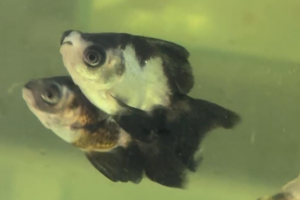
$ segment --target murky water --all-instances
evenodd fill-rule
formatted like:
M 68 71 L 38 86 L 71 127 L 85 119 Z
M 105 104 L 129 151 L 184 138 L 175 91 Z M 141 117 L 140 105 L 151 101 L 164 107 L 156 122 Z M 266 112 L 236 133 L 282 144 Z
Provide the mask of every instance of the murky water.
M 21 1 L 13 0 L 9 1 L 1 0 L 0 5 L 0 67 L 0 200 L 38 200 L 125 199 L 135 200 L 142 199 L 193 199 L 254 200 L 263 195 L 275 193 L 280 187 L 300 173 L 300 130 L 299 126 L 300 106 L 300 76 L 299 37 L 300 1 L 290 0 L 279 3 L 269 0 L 240 1 L 228 0 L 172 1 L 139 1 L 135 0 L 69 1 L 29 0 Z M 59 39 L 63 30 L 72 28 L 88 31 L 113 31 L 135 33 L 167 39 L 182 44 L 189 49 L 196 79 L 196 85 L 190 95 L 212 101 L 240 113 L 244 122 L 233 131 L 215 130 L 203 142 L 204 161 L 197 173 L 189 176 L 190 181 L 187 189 L 183 191 L 166 188 L 144 179 L 140 185 L 126 184 L 115 184 L 107 180 L 92 167 L 80 151 L 69 145 L 44 128 L 26 106 L 21 97 L 21 85 L 29 79 L 48 76 L 66 74 L 59 53 Z

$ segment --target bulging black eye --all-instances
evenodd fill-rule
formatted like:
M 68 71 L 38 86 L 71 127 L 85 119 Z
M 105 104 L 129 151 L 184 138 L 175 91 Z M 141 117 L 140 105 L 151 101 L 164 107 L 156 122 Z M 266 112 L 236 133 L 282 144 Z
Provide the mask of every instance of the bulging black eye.
M 52 84 L 48 86 L 41 95 L 41 98 L 47 103 L 53 105 L 59 103 L 59 102 L 61 98 L 61 93 L 59 88 L 56 84 Z
M 88 67 L 94 68 L 102 66 L 105 62 L 106 58 L 106 54 L 105 50 L 102 47 L 95 45 L 88 47 L 84 52 L 83 58 L 85 63 L 86 63 Z

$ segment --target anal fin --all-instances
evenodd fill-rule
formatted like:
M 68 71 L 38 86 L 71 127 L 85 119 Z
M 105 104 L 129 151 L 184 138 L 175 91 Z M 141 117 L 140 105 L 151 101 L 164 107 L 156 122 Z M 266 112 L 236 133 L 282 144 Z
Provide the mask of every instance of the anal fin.
M 143 158 L 145 165 L 144 169 L 147 177 L 151 180 L 162 185 L 169 187 L 175 188 L 184 189 L 185 185 L 187 181 L 186 176 L 187 169 L 179 159 L 178 159 L 172 146 L 166 146 L 163 142 L 162 144 L 148 145 L 148 147 L 143 147 L 142 150 L 144 155 Z
M 86 152 L 86 156 L 93 166 L 100 172 L 109 179 L 114 182 L 132 182 L 138 184 L 142 180 L 143 170 L 143 165 L 141 161 L 141 157 L 139 149 L 135 146 L 131 145 L 126 149 L 122 147 L 118 147 L 114 149 L 109 152 Z

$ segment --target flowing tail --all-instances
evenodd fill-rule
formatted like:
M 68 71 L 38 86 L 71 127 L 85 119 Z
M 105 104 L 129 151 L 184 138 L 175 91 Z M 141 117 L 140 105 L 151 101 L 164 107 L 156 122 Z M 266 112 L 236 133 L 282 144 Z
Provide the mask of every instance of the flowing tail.
M 169 119 L 167 123 L 172 133 L 176 135 L 177 146 L 177 154 L 185 165 L 192 171 L 196 171 L 197 166 L 202 159 L 202 157 L 195 159 L 194 156 L 198 149 L 201 142 L 208 132 L 214 129 L 218 128 L 231 129 L 235 127 L 241 120 L 240 116 L 234 112 L 216 104 L 204 100 L 198 99 L 194 99 L 190 97 L 186 96 L 179 96 L 174 99 L 173 105 L 168 114 Z
M 197 151 L 202 140 L 209 131 L 218 128 L 233 129 L 241 120 L 240 116 L 234 112 L 213 103 L 204 100 L 192 98 L 186 95 L 173 96 L 171 103 L 172 102 L 170 107 L 157 107 L 150 113 L 129 106 L 119 101 L 119 105 L 124 109 L 122 115 L 114 116 L 114 118 L 124 130 L 130 134 L 134 138 L 144 143 L 151 143 L 158 141 L 162 144 L 176 146 L 174 149 L 175 153 L 180 161 L 191 171 L 196 171 L 196 169 L 202 159 L 201 158 L 195 159 L 194 156 Z

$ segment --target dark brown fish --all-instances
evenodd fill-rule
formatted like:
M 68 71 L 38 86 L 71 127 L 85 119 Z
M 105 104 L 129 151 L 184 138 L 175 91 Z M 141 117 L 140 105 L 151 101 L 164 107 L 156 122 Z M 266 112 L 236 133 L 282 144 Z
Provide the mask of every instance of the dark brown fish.
M 91 104 L 74 83 L 70 77 L 65 76 L 61 77 L 46 78 L 30 81 L 23 87 L 23 97 L 29 108 L 36 116 L 46 128 L 50 129 L 57 135 L 67 142 L 82 150 L 96 169 L 112 181 L 130 182 L 139 183 L 142 179 L 144 172 L 150 180 L 169 187 L 183 188 L 186 181 L 186 173 L 188 169 L 182 161 L 182 157 L 178 156 L 176 152 L 177 144 L 172 138 L 167 135 L 160 137 L 153 131 L 151 142 L 144 143 L 133 137 L 121 128 L 112 117 L 108 115 Z

